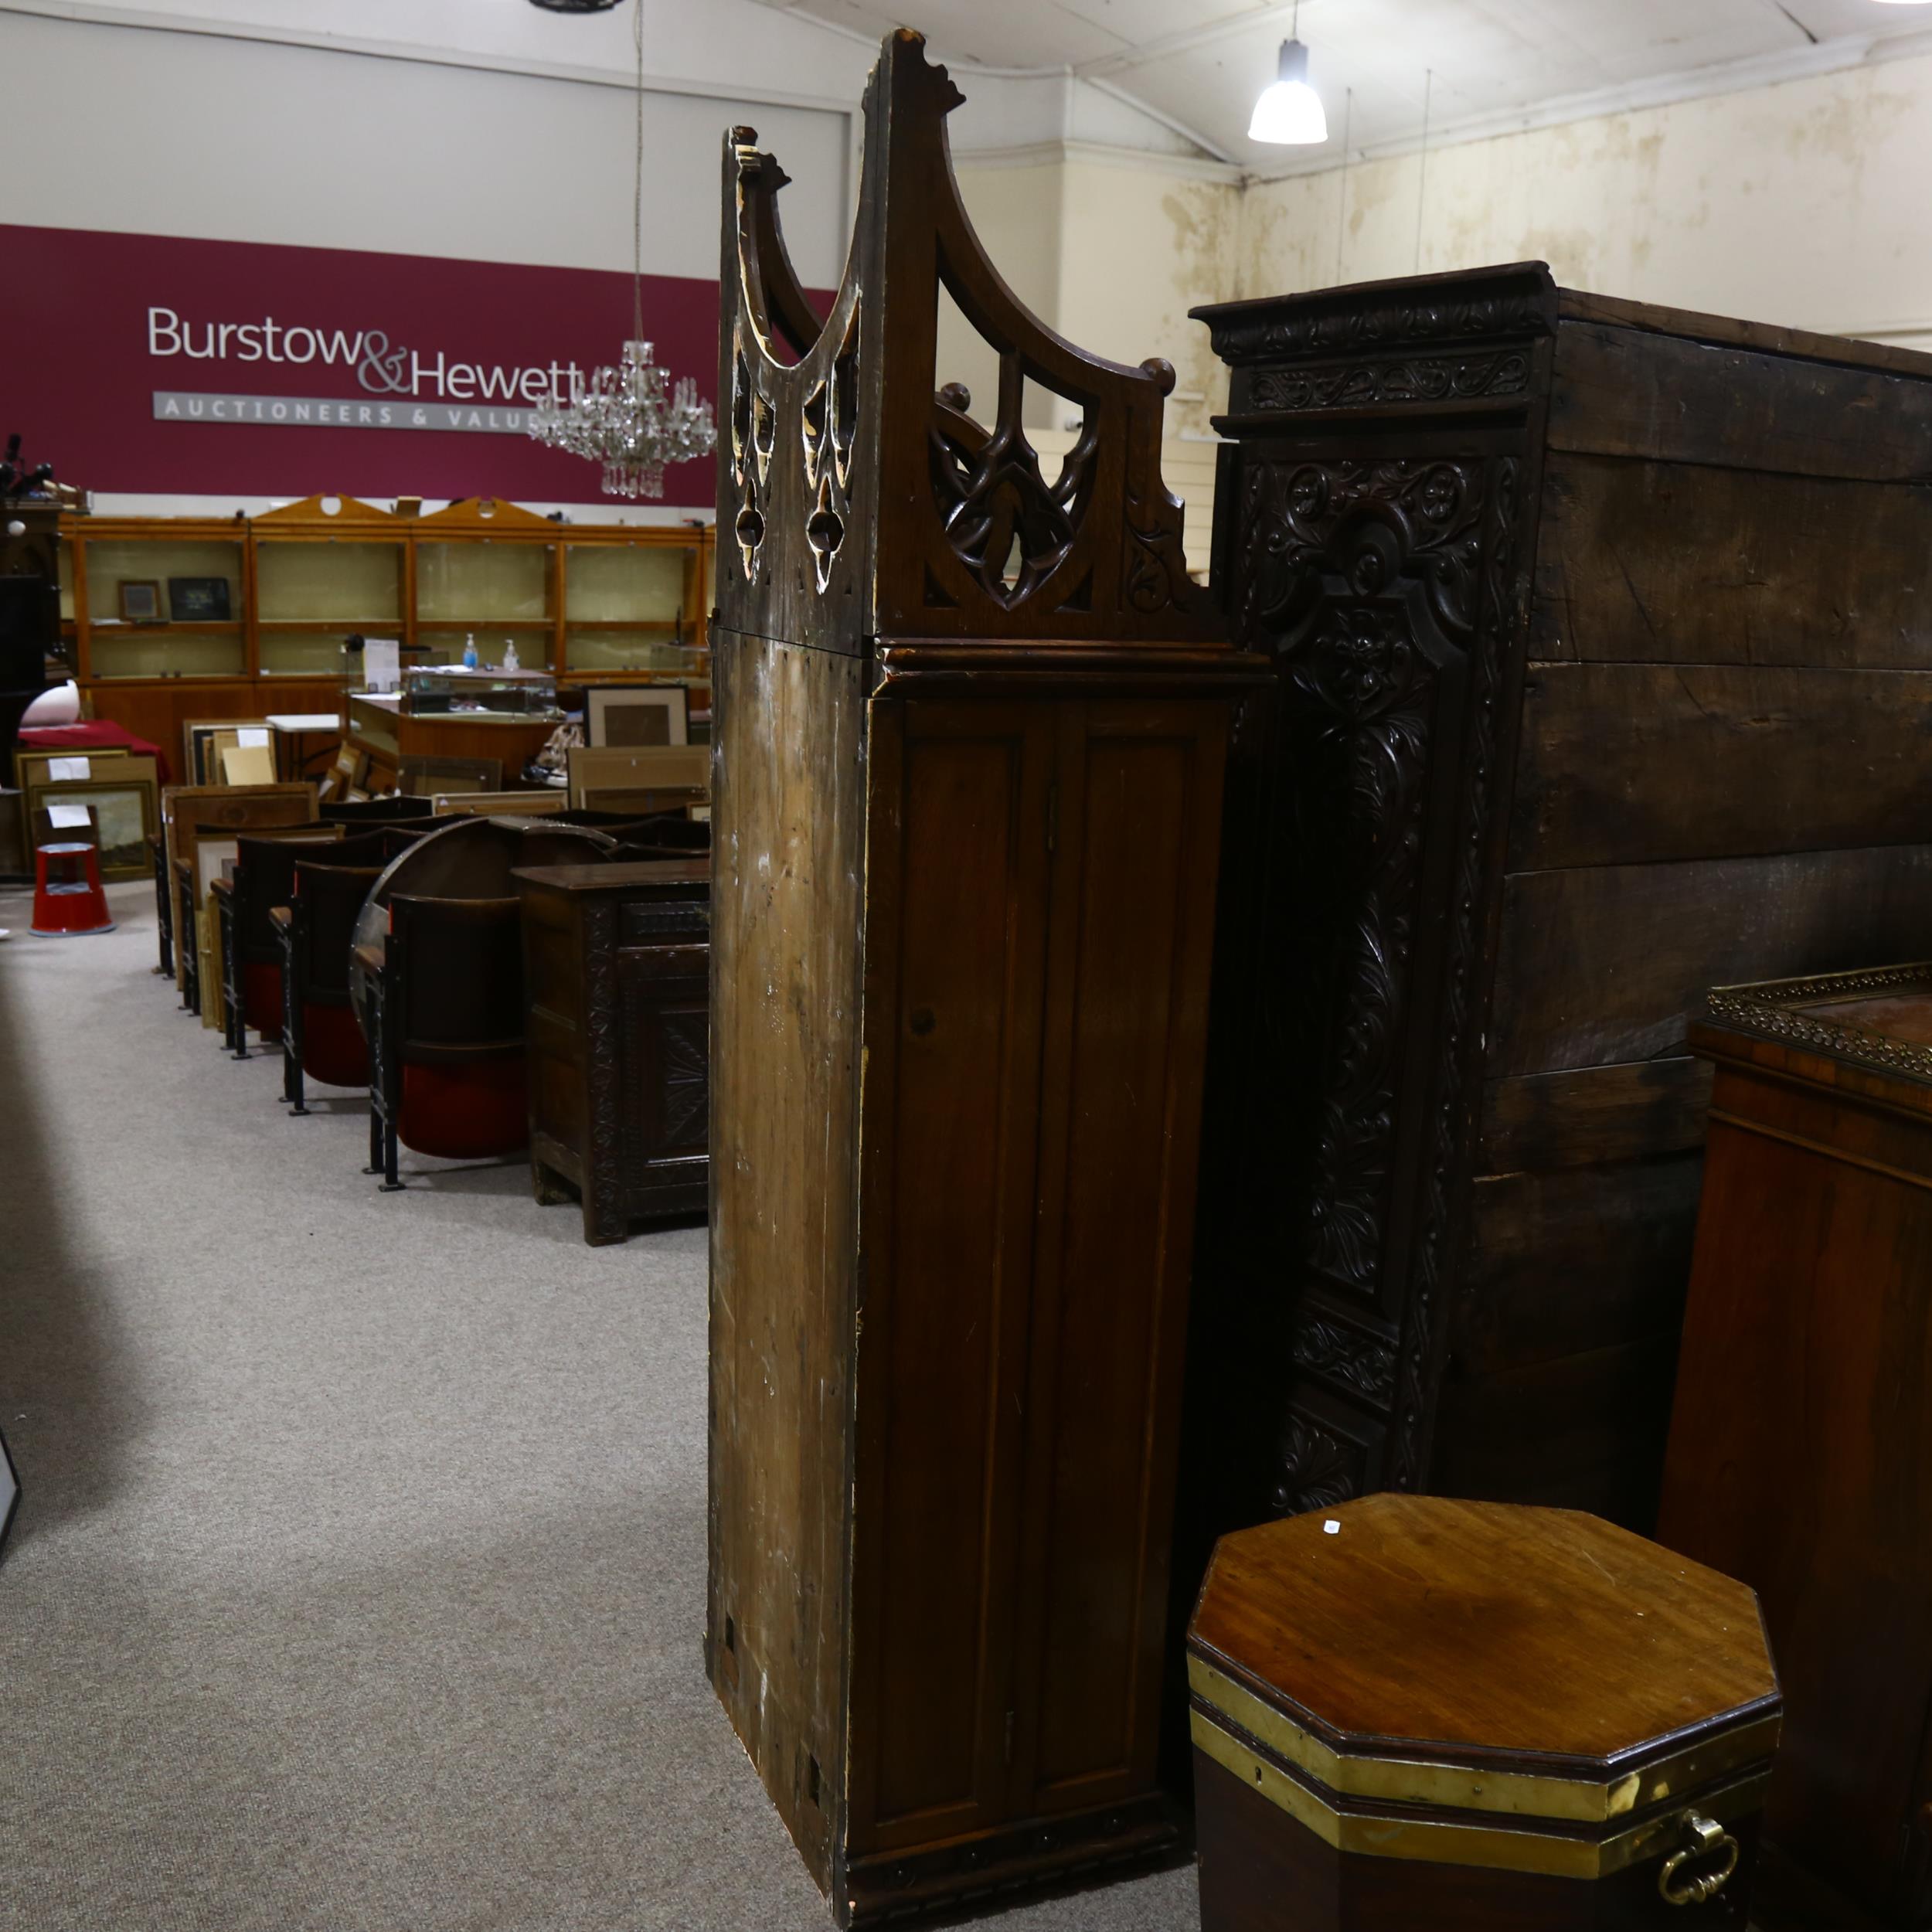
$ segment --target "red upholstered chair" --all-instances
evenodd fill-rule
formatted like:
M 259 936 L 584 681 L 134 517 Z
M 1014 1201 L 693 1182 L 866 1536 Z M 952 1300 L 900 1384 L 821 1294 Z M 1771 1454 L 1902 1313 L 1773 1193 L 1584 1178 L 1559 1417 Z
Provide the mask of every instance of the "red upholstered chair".
M 389 900 L 389 928 L 383 948 L 360 948 L 369 994 L 372 1067 L 370 1172 L 382 1172 L 385 1191 L 398 1189 L 397 1144 L 435 1158 L 479 1158 L 511 1153 L 527 1145 L 520 898 L 446 899 L 396 894 Z
M 298 860 L 288 903 L 271 914 L 284 952 L 284 1095 L 294 1115 L 306 1114 L 304 1077 L 333 1087 L 366 1087 L 370 1077 L 368 1049 L 350 999 L 348 962 L 356 920 L 368 893 L 382 873 L 380 865 L 343 866 L 332 862 L 338 848 L 328 848 L 331 862 Z
M 216 887 L 220 925 L 226 1043 L 235 1058 L 247 1058 L 247 1032 L 251 1028 L 270 1043 L 280 1039 L 284 1022 L 283 946 L 270 916 L 274 909 L 289 903 L 297 862 L 323 845 L 329 863 L 348 866 L 380 865 L 385 858 L 381 832 L 338 838 L 334 827 L 318 827 L 312 839 L 297 834 L 266 837 L 238 835 L 232 879 Z

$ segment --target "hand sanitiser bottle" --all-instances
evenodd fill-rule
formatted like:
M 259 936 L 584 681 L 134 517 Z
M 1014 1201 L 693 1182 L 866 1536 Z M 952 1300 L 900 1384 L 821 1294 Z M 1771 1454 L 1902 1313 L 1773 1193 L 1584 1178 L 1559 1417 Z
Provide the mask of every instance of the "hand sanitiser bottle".
M 501 668 L 505 672 L 515 672 L 520 669 L 520 662 L 514 640 L 506 640 L 505 653 Z
M 466 634 L 462 662 L 464 668 L 473 670 L 478 668 L 478 659 L 473 634 Z

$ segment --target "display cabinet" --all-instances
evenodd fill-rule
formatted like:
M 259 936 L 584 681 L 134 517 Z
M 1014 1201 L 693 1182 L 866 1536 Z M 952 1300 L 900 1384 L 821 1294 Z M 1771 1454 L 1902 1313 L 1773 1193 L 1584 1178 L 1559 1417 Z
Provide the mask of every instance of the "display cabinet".
M 97 713 L 158 742 L 174 743 L 185 719 L 341 709 L 345 685 L 360 682 L 360 661 L 344 648 L 350 635 L 396 639 L 407 665 L 457 665 L 471 638 L 484 664 L 499 666 L 513 643 L 519 667 L 585 684 L 669 683 L 692 686 L 694 714 L 708 716 L 712 533 L 708 526 L 565 525 L 498 498 L 468 499 L 424 517 L 408 517 L 341 494 L 321 494 L 250 519 L 64 519 L 62 617 L 73 630 L 77 674 Z
M 360 664 L 344 648 L 351 634 L 403 640 L 410 604 L 411 521 L 347 496 L 327 495 L 304 500 L 255 519 L 251 526 L 254 558 L 257 672 L 265 681 L 307 676 L 360 682 Z

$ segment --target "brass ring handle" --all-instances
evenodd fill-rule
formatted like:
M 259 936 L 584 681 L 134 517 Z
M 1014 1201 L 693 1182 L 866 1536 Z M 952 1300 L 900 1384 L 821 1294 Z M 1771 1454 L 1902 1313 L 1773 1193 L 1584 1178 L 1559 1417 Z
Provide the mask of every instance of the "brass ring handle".
M 1673 1906 L 1680 1906 L 1704 1903 L 1719 1892 L 1736 1869 L 1740 1854 L 1738 1842 L 1716 1821 L 1692 1812 L 1684 1821 L 1692 1843 L 1672 1854 L 1664 1863 L 1658 1875 L 1658 1889 L 1665 1901 Z M 1720 1854 L 1723 1861 L 1719 1869 L 1686 1878 L 1681 1884 L 1672 1884 L 1677 1872 L 1687 1860 Z

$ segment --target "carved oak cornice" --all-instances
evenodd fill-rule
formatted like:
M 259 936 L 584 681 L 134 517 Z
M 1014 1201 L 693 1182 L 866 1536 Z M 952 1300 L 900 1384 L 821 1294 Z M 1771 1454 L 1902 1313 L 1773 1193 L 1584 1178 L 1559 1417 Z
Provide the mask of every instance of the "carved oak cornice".
M 1532 339 L 1553 332 L 1556 318 L 1556 287 L 1546 264 L 1532 263 L 1447 275 L 1202 306 L 1189 312 L 1209 325 L 1216 352 L 1236 368 L 1349 352 L 1440 349 L 1447 345 Z

